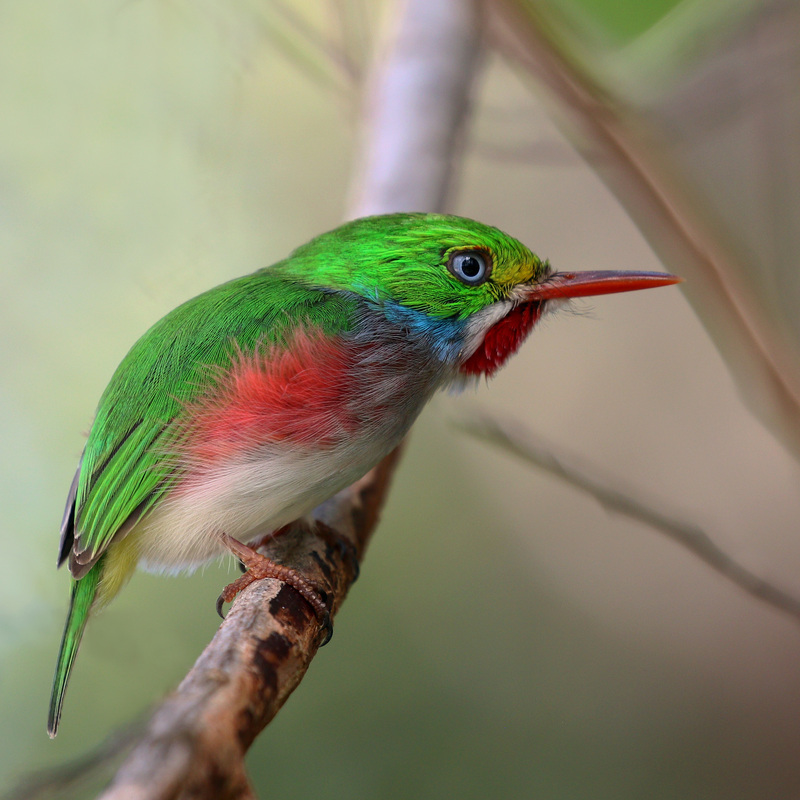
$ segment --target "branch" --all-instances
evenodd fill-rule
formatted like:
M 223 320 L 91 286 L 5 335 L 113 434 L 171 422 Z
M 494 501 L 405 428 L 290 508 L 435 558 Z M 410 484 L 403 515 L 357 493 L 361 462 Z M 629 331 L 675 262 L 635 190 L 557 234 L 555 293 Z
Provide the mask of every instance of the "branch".
M 754 597 L 800 621 L 800 600 L 753 573 L 714 543 L 708 535 L 696 525 L 679 521 L 664 513 L 658 511 L 596 477 L 600 470 L 592 467 L 578 467 L 569 463 L 573 458 L 559 453 L 549 444 L 516 421 L 501 421 L 488 415 L 480 415 L 458 423 L 459 427 L 472 435 L 499 446 L 530 464 L 540 467 L 592 496 L 607 509 L 641 521 L 689 550 L 719 573 Z
M 496 34 L 513 59 L 537 76 L 557 99 L 561 109 L 570 111 L 569 124 L 556 117 L 568 136 L 575 142 L 575 125 L 589 139 L 591 154 L 581 142 L 575 145 L 588 156 L 598 151 L 604 155 L 597 171 L 654 246 L 671 255 L 670 262 L 681 265 L 679 272 L 694 267 L 697 279 L 693 292 L 703 289 L 701 318 L 731 367 L 747 365 L 753 382 L 758 384 L 760 400 L 769 400 L 768 427 L 778 426 L 782 441 L 800 455 L 800 376 L 777 326 L 760 309 L 737 275 L 747 274 L 747 267 L 742 265 L 740 248 L 726 241 L 718 221 L 710 220 L 678 168 L 650 138 L 647 120 L 597 82 L 570 54 L 546 3 L 535 0 L 501 0 L 491 3 Z M 735 337 L 736 344 L 730 347 L 716 329 L 723 327 L 728 337 Z M 754 393 L 740 378 L 739 382 L 748 398 Z
M 446 207 L 456 163 L 461 151 L 463 127 L 469 108 L 474 75 L 482 62 L 481 31 L 482 20 L 477 0 L 407 0 L 397 5 L 400 16 L 396 21 L 368 82 L 362 138 L 362 156 L 352 191 L 350 216 L 357 217 L 396 211 L 441 211 Z

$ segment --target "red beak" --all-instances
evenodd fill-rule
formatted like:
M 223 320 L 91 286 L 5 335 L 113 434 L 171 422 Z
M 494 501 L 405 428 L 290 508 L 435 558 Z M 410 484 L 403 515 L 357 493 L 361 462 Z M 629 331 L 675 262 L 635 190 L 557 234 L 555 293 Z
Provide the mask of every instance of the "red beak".
M 588 271 L 584 272 L 556 272 L 540 283 L 532 285 L 528 288 L 527 300 L 534 301 L 588 296 L 631 291 L 670 285 L 682 282 L 682 278 L 667 273 L 626 271 Z

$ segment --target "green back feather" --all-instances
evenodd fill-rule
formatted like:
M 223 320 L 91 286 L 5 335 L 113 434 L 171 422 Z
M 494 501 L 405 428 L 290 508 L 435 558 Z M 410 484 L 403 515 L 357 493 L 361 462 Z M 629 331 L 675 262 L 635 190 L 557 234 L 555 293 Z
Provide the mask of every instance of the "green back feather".
M 132 515 L 140 515 L 158 501 L 177 476 L 159 441 L 168 431 L 169 424 L 181 411 L 182 403 L 192 399 L 208 382 L 214 367 L 228 367 L 237 349 L 248 352 L 262 345 L 278 342 L 301 318 L 332 336 L 353 324 L 355 302 L 341 295 L 316 293 L 280 278 L 274 271 L 263 271 L 229 282 L 183 304 L 160 320 L 137 342 L 119 366 L 100 401 L 83 456 L 77 492 L 75 523 L 77 563 L 71 565 L 77 578 L 93 564 Z

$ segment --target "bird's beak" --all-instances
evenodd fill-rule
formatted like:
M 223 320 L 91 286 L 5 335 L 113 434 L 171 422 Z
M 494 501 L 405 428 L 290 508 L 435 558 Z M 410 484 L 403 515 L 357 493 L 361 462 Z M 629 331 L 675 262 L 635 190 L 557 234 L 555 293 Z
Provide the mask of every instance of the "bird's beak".
M 588 271 L 584 272 L 559 272 L 553 273 L 541 282 L 526 287 L 526 301 L 538 301 L 589 296 L 631 291 L 670 285 L 682 282 L 682 278 L 667 273 L 632 271 Z

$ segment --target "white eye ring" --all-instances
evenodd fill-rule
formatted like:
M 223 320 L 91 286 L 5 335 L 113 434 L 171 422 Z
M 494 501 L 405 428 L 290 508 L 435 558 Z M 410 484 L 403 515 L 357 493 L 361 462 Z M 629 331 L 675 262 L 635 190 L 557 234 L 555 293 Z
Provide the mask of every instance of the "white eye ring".
M 491 273 L 491 261 L 486 253 L 475 250 L 464 250 L 453 253 L 448 260 L 447 267 L 450 272 L 463 283 L 472 286 L 480 285 L 488 279 Z

